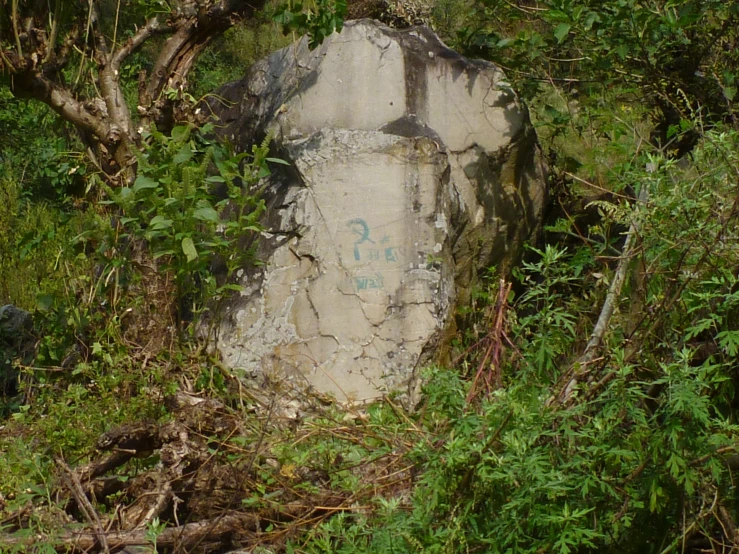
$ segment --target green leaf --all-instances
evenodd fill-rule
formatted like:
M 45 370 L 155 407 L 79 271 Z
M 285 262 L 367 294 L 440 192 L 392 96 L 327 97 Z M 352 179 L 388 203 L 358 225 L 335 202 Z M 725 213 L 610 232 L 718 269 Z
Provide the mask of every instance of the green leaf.
M 730 356 L 736 356 L 739 351 L 739 331 L 733 331 L 729 330 L 727 331 L 723 331 L 717 334 L 716 338 L 719 342 L 719 344 L 726 352 Z
M 707 318 L 702 318 L 695 322 L 695 324 L 686 328 L 686 339 L 689 340 L 712 328 L 716 325 L 716 319 L 713 317 L 705 317 Z
M 54 297 L 49 294 L 38 294 L 36 297 L 36 305 L 39 310 L 44 312 L 49 310 L 53 306 L 54 302 Z
M 159 187 L 159 183 L 153 179 L 150 178 L 143 175 L 139 175 L 136 179 L 134 183 L 133 190 L 135 192 L 146 189 L 153 189 Z
M 168 228 L 172 226 L 173 221 L 162 216 L 156 216 L 150 221 L 149 225 L 152 230 L 160 230 Z
M 560 23 L 554 31 L 554 35 L 560 45 L 568 35 L 571 28 L 571 25 L 568 23 Z
M 245 290 L 243 286 L 234 284 L 226 284 L 218 288 L 218 291 L 228 291 L 226 290 L 232 291 L 241 292 Z
M 269 157 L 264 159 L 267 161 L 273 163 L 289 166 L 291 165 L 290 163 L 286 161 L 279 158 L 271 158 Z
M 669 139 L 676 135 L 679 131 L 679 127 L 678 126 L 673 124 L 668 127 L 668 129 L 666 133 L 666 137 Z
M 172 139 L 179 142 L 187 138 L 190 130 L 188 126 L 184 125 L 180 125 L 173 128 L 171 134 Z
M 547 20 L 552 21 L 567 21 L 570 19 L 570 15 L 564 11 L 555 9 L 547 10 L 544 15 Z
M 617 46 L 614 50 L 621 60 L 625 60 L 629 52 L 629 48 L 626 44 L 622 44 Z
M 185 143 L 180 149 L 177 154 L 173 157 L 173 161 L 176 165 L 180 165 L 188 161 L 193 157 L 193 153 L 189 144 L 190 143 Z
M 188 263 L 194 260 L 198 258 L 198 253 L 193 242 L 192 238 L 187 237 L 183 239 L 181 244 L 183 253 L 186 255 Z
M 198 208 L 194 211 L 193 216 L 197 219 L 203 221 L 209 221 L 215 223 L 220 222 L 220 218 L 216 210 L 209 206 L 205 206 Z

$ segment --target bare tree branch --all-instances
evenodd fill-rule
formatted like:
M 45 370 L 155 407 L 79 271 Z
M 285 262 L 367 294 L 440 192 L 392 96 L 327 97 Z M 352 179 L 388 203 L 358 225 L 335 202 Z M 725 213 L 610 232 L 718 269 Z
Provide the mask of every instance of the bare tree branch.
M 15 77 L 16 85 L 14 90 L 15 94 L 36 99 L 46 103 L 64 119 L 78 127 L 93 134 L 101 142 L 108 142 L 109 127 L 103 114 L 97 114 L 84 103 L 74 98 L 70 91 L 56 84 L 37 72 L 29 72 Z
M 160 32 L 165 32 L 171 30 L 168 28 L 163 28 L 158 19 L 155 17 L 148 20 L 146 24 L 137 31 L 134 36 L 129 38 L 118 51 L 114 54 L 110 63 L 111 67 L 115 70 L 119 70 L 121 65 L 126 58 L 140 47 L 153 35 Z
M 591 337 L 582 354 L 563 375 L 563 380 L 566 384 L 555 397 L 550 398 L 547 402 L 548 405 L 558 404 L 563 406 L 571 399 L 577 385 L 589 371 L 589 366 L 594 362 L 614 312 L 626 278 L 627 272 L 633 257 L 634 245 L 639 228 L 639 221 L 635 216 L 628 230 L 621 257 L 598 319 L 594 327 Z M 645 203 L 647 199 L 647 188 L 643 186 L 640 192 L 637 206 Z
M 18 27 L 18 0 L 12 0 L 11 11 L 12 22 L 13 32 L 15 38 L 18 56 L 23 57 L 22 47 Z
M 44 63 L 48 63 L 52 59 L 54 51 L 54 47 L 57 39 L 60 26 L 59 24 L 61 0 L 55 0 L 55 8 L 53 17 L 52 28 L 48 43 L 47 44 L 47 51 L 46 55 L 44 59 Z
M 89 23 L 90 31 L 92 32 L 98 55 L 103 58 L 98 62 L 107 65 L 110 51 L 104 34 L 100 28 L 100 15 L 95 0 L 88 0 L 90 10 Z
M 168 115 L 172 102 L 163 92 L 168 89 L 182 90 L 186 85 L 189 74 L 197 58 L 212 41 L 236 23 L 239 18 L 248 17 L 264 6 L 266 0 L 257 0 L 253 3 L 242 0 L 222 0 L 209 5 L 199 2 L 189 2 L 179 10 L 179 19 L 173 24 L 177 29 L 165 44 L 153 67 L 148 84 L 142 92 L 139 99 L 142 115 L 142 124 L 145 126 Z
M 66 463 L 61 457 L 56 457 L 55 460 L 58 465 L 62 469 L 65 483 L 74 497 L 80 509 L 88 521 L 94 528 L 99 537 L 103 550 L 106 554 L 109 552 L 109 548 L 102 524 L 98 515 L 95 509 L 90 502 L 82 487 L 79 477 Z
M 45 59 L 42 71 L 47 76 L 55 75 L 60 70 L 66 66 L 69 60 L 70 54 L 80 39 L 80 30 L 79 26 L 72 26 L 66 34 L 65 39 L 57 52 L 52 54 L 48 60 Z
M 167 548 L 177 547 L 182 548 L 192 547 L 205 539 L 216 542 L 222 537 L 237 531 L 257 530 L 259 525 L 259 517 L 253 514 L 241 513 L 230 513 L 217 518 L 164 529 L 157 539 L 157 546 Z M 59 537 L 33 537 L 29 539 L 24 537 L 0 536 L 0 547 L 30 547 L 36 544 L 57 542 L 56 549 L 60 552 L 88 552 L 96 548 L 105 539 L 109 548 L 114 549 L 135 545 L 146 546 L 151 545 L 146 528 L 137 530 L 103 533 L 78 533 L 70 532 Z

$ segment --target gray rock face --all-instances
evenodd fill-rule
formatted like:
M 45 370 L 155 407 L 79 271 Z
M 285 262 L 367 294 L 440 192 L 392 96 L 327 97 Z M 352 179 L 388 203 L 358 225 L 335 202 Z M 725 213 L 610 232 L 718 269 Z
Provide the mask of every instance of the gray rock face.
M 252 67 L 243 80 L 226 86 L 219 94 L 232 104 L 228 108 L 213 106 L 223 125 L 222 132 L 242 150 L 271 132 L 280 157 L 291 163 L 291 170 L 274 174 L 266 192 L 270 208 L 259 256 L 265 265 L 242 273 L 243 292 L 229 304 L 219 325 L 217 344 L 227 364 L 250 378 L 304 383 L 343 400 L 369 400 L 390 391 L 412 391 L 416 368 L 437 358 L 454 330 L 454 310 L 466 301 L 479 273 L 496 264 L 505 272 L 520 256 L 522 244 L 538 226 L 546 191 L 536 139 L 526 113 L 495 65 L 466 59 L 446 48 L 430 30 L 421 27 L 399 32 L 367 20 L 350 23 L 311 53 L 305 40 L 276 53 Z
M 5 305 L 0 307 L 0 339 L 12 344 L 16 344 L 22 340 L 24 334 L 28 332 L 32 326 L 32 319 L 31 314 L 23 310 L 12 305 Z
M 17 394 L 17 383 L 18 373 L 10 361 L 16 356 L 25 357 L 33 350 L 33 338 L 31 334 L 33 322 L 31 314 L 12 305 L 5 305 L 0 307 L 0 417 L 7 415 L 8 407 L 3 397 L 11 397 Z

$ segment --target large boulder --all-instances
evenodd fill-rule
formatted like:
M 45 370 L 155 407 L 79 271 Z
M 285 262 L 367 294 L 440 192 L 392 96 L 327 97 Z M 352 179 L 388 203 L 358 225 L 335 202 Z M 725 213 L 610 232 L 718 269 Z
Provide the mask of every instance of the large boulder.
M 217 345 L 226 363 L 245 377 L 306 384 L 343 400 L 368 400 L 388 392 L 412 390 L 417 367 L 437 360 L 454 332 L 454 311 L 467 301 L 479 274 L 496 265 L 504 273 L 520 258 L 522 245 L 538 227 L 547 190 L 535 134 L 525 111 L 496 65 L 467 59 L 450 50 L 427 27 L 398 31 L 368 20 L 349 23 L 312 52 L 304 39 L 252 66 L 242 80 L 222 88 L 212 108 L 221 120 L 221 132 L 243 151 L 270 133 L 278 155 L 290 163 L 290 170 L 274 173 L 265 193 L 269 207 L 264 236 L 258 251 L 264 265 L 239 272 L 244 291 L 227 305 L 218 327 Z

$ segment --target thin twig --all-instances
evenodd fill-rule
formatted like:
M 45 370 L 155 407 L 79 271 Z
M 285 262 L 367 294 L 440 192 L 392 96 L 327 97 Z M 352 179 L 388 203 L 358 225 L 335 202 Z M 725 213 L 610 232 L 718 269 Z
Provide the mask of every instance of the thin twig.
M 682 534 L 678 537 L 667 547 L 659 554 L 667 554 L 670 552 L 697 526 L 700 521 L 713 512 L 718 500 L 718 492 L 716 492 L 714 498 L 711 508 L 707 510 L 701 510 L 697 516 L 693 520 L 690 526 L 684 529 Z
M 507 304 L 507 300 L 513 283 L 507 283 L 502 278 L 499 283 L 499 290 L 494 310 L 495 312 L 492 329 L 488 335 L 489 345 L 480 363 L 466 399 L 468 404 L 478 393 L 478 382 L 482 377 L 485 382 L 487 393 L 491 393 L 493 385 L 497 387 L 502 386 L 502 379 L 500 365 L 500 356 L 503 344 L 503 329 Z M 490 372 L 484 377 L 485 371 L 489 366 Z M 493 378 L 495 383 L 490 382 Z M 491 361 L 488 367 L 488 360 Z
M 157 538 L 157 545 L 166 548 L 177 546 L 181 548 L 187 548 L 197 543 L 207 536 L 214 538 L 233 533 L 237 529 L 241 531 L 254 531 L 259 528 L 260 518 L 257 514 L 250 514 L 231 512 L 219 518 L 191 523 L 178 527 L 168 527 Z M 101 538 L 99 533 L 81 533 L 70 531 L 53 539 L 58 543 L 57 550 L 63 552 L 84 552 L 93 549 Z M 137 530 L 109 532 L 102 535 L 113 548 L 138 545 L 150 547 L 151 543 L 147 535 L 147 530 L 137 528 Z M 44 542 L 51 542 L 51 538 L 37 535 L 30 538 L 4 535 L 0 535 L 0 547 L 28 547 Z
M 113 35 L 112 44 L 112 51 L 114 52 L 116 47 L 119 19 L 121 0 L 117 0 L 115 18 Z
M 693 460 L 687 464 L 691 467 L 694 467 L 698 465 L 701 465 L 710 459 L 717 455 L 725 454 L 731 452 L 736 452 L 739 448 L 739 446 L 735 445 L 723 447 L 717 449 L 713 452 L 705 455 Z
M 144 44 L 148 38 L 157 33 L 172 31 L 169 27 L 162 27 L 156 17 L 149 19 L 145 25 L 139 29 L 132 37 L 128 39 L 112 57 L 111 62 L 113 69 L 117 70 L 128 56 Z
M 582 184 L 608 194 L 612 196 L 624 199 L 631 202 L 635 199 L 631 196 L 611 191 L 590 181 L 587 180 L 567 171 L 562 172 L 567 176 L 577 181 Z
M 56 43 L 60 26 L 60 8 L 61 0 L 56 0 L 51 31 L 47 47 L 47 52 L 43 63 L 48 63 L 52 59 L 54 51 L 54 47 Z
M 11 9 L 11 15 L 13 31 L 16 42 L 16 46 L 19 58 L 23 58 L 22 46 L 18 29 L 18 0 L 12 0 Z

